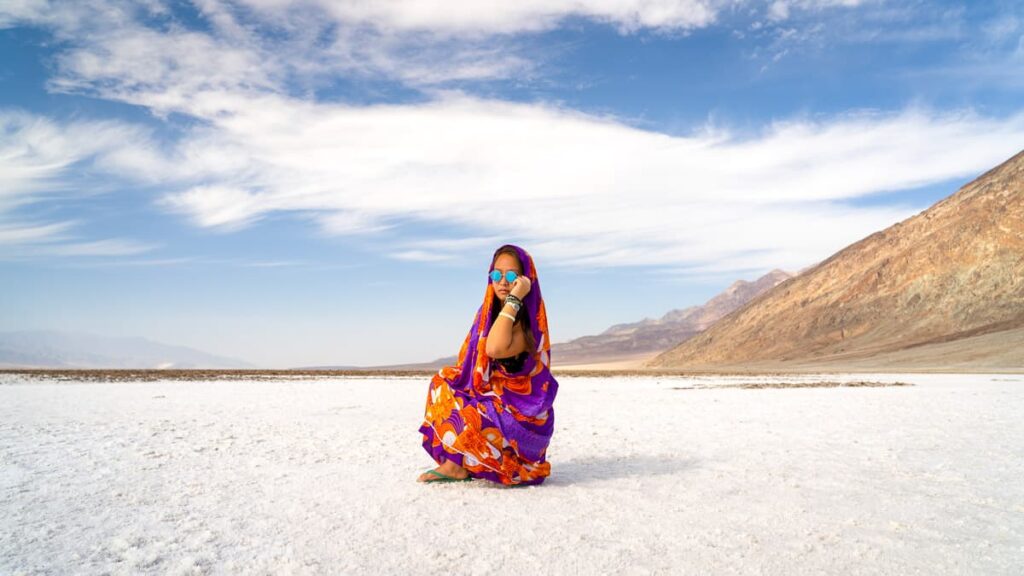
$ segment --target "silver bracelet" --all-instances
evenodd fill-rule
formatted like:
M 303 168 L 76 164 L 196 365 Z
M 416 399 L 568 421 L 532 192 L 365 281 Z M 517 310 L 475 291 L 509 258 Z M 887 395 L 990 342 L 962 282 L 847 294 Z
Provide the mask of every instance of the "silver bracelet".
M 519 303 L 515 301 L 510 300 L 507 298 L 504 304 L 512 306 L 516 313 L 518 313 L 521 307 L 521 303 Z

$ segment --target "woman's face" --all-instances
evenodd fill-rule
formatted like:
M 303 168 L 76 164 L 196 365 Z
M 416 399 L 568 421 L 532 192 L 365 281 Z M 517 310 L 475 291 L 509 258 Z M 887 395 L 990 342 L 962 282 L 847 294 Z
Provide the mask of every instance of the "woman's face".
M 500 254 L 494 264 L 493 270 L 498 270 L 502 272 L 502 279 L 498 282 L 492 282 L 495 293 L 502 302 L 509 293 L 511 289 L 511 285 L 504 276 L 504 273 L 509 270 L 515 271 L 518 275 L 522 275 L 523 272 L 519 264 L 518 259 L 509 254 Z

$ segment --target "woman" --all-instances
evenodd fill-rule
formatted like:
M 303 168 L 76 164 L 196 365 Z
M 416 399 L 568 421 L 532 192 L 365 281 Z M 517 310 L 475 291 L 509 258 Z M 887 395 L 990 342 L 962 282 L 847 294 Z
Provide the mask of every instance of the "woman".
M 462 345 L 456 365 L 442 368 L 432 379 L 427 397 L 425 420 L 420 429 L 424 448 L 440 466 L 421 475 L 419 482 L 453 482 L 480 478 L 508 486 L 540 485 L 550 473 L 550 465 L 546 460 L 546 451 L 553 432 L 554 415 L 552 404 L 559 386 L 549 371 L 550 345 L 546 313 L 533 260 L 525 250 L 513 245 L 503 245 L 493 256 L 483 302 Z

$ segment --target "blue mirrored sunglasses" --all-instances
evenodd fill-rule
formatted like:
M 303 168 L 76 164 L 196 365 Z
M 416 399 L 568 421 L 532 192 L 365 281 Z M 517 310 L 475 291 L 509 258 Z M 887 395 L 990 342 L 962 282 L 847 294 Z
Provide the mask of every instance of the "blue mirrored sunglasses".
M 500 270 L 495 269 L 495 270 L 490 271 L 489 276 L 492 282 L 497 283 L 501 281 L 503 275 Z M 519 275 L 513 270 L 509 270 L 504 273 L 504 278 L 510 283 L 514 282 Z

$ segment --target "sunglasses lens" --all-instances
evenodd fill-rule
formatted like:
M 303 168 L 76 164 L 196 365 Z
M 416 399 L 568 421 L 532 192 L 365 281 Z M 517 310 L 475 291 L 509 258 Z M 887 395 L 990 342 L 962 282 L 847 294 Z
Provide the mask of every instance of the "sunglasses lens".
M 493 270 L 488 274 L 491 281 L 496 283 L 500 282 L 503 276 L 507 280 L 508 284 L 514 282 L 518 276 L 516 272 L 511 270 L 507 271 L 503 275 L 500 270 Z

